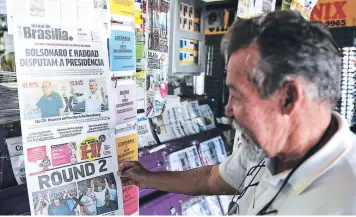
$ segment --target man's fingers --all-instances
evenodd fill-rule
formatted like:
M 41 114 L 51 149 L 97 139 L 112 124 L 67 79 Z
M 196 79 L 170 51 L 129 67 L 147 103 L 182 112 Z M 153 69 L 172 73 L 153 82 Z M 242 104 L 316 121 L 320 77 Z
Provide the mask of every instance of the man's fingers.
M 121 177 L 122 186 L 125 186 L 134 185 L 134 181 L 133 183 L 132 179 L 124 177 Z
M 135 161 L 127 161 L 120 163 L 118 169 L 118 176 L 122 176 L 124 171 L 129 169 L 133 167 L 137 164 Z

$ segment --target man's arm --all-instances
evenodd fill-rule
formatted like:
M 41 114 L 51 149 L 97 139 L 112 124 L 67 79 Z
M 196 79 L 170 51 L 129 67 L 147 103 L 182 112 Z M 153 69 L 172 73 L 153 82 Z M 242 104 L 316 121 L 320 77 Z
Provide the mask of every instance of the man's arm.
M 50 193 L 48 190 L 46 194 L 48 203 L 50 206 L 52 202 L 51 203 Z
M 224 180 L 220 175 L 218 165 L 210 166 L 206 166 L 186 171 L 178 172 L 151 172 L 146 169 L 136 161 L 124 162 L 119 165 L 119 170 L 118 174 L 121 178 L 123 185 L 136 185 L 141 188 L 155 189 L 168 192 L 190 195 L 225 195 L 234 194 L 236 190 L 227 183 Z
M 107 101 L 105 97 L 105 93 L 103 88 L 101 88 L 101 96 L 100 94 L 102 104 L 105 104 L 103 105 L 107 104 Z
M 78 97 L 73 88 L 71 89 L 71 93 L 73 97 L 73 102 L 78 103 L 83 102 L 81 101 L 85 101 L 86 98 L 85 95 L 83 95 L 79 97 Z
M 64 109 L 62 108 L 59 109 L 59 114 L 60 116 L 64 116 Z
M 94 180 L 91 180 L 91 187 L 93 193 L 94 191 Z
M 38 215 L 39 212 L 41 207 L 42 199 L 40 199 L 35 208 L 35 215 Z
M 42 96 L 39 101 L 35 104 L 30 105 L 30 106 L 32 110 L 36 110 L 40 109 L 43 101 L 43 96 Z
M 66 189 L 63 194 L 63 198 L 61 199 L 65 200 L 67 198 L 68 190 Z
M 59 110 L 59 115 L 62 116 L 64 115 L 64 107 L 63 100 L 60 94 L 59 93 L 55 93 L 57 94 L 57 98 Z
M 93 215 L 88 209 L 86 206 L 81 207 L 83 208 L 83 212 L 88 215 Z
M 105 188 L 102 190 L 105 191 L 108 189 L 109 189 L 108 183 L 106 177 L 105 180 Z

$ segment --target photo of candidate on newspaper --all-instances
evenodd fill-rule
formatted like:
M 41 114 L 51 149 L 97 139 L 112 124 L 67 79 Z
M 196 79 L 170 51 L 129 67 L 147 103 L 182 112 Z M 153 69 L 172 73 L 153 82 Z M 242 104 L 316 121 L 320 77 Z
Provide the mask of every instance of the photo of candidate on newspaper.
M 77 187 L 76 183 L 72 183 L 67 185 L 59 187 L 53 188 L 32 193 L 32 196 L 34 208 L 34 214 L 42 216 L 63 215 L 79 215 L 81 209 L 81 205 L 79 203 Z
M 78 187 L 80 195 L 80 201 L 83 205 L 90 213 L 85 212 L 86 215 L 99 215 L 110 212 L 115 211 L 119 209 L 118 204 L 118 199 L 117 188 L 113 172 L 109 174 L 105 175 L 86 180 L 78 182 Z
M 107 9 L 107 0 L 93 0 L 94 4 L 94 8 Z
M 23 102 L 25 102 L 26 108 L 24 111 L 24 116 L 26 120 L 53 117 L 73 115 L 87 113 L 94 113 L 108 111 L 108 99 L 107 86 L 105 78 L 97 78 L 99 79 L 71 80 L 65 80 L 53 81 L 49 80 L 34 82 L 26 82 L 21 85 L 27 90 L 22 93 Z

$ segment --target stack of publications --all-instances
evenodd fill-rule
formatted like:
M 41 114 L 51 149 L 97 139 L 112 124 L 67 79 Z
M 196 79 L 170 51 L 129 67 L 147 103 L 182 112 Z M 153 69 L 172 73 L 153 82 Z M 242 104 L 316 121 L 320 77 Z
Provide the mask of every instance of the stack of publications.
M 18 99 L 18 93 L 16 79 L 16 73 L 14 72 L 0 72 L 0 97 L 1 101 L 0 106 L 0 124 L 4 124 L 16 122 L 20 120 L 19 104 Z

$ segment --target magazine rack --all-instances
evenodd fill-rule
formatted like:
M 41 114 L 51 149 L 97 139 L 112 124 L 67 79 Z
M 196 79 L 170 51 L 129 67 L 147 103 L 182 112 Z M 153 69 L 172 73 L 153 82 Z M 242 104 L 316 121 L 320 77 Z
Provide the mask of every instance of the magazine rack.
M 214 129 L 180 139 L 167 142 L 163 144 L 148 148 L 139 149 L 139 162 L 148 170 L 157 172 L 160 171 L 169 171 L 169 163 L 165 158 L 168 153 L 172 153 L 193 146 L 197 146 L 201 143 L 210 139 L 221 136 L 224 142 L 226 151 L 229 156 L 233 148 L 227 145 L 229 143 L 223 133 L 234 129 L 229 125 L 219 124 Z M 184 195 L 162 192 L 152 189 L 140 189 L 139 196 L 140 194 L 140 215 L 182 215 L 181 203 L 188 200 L 193 197 Z

